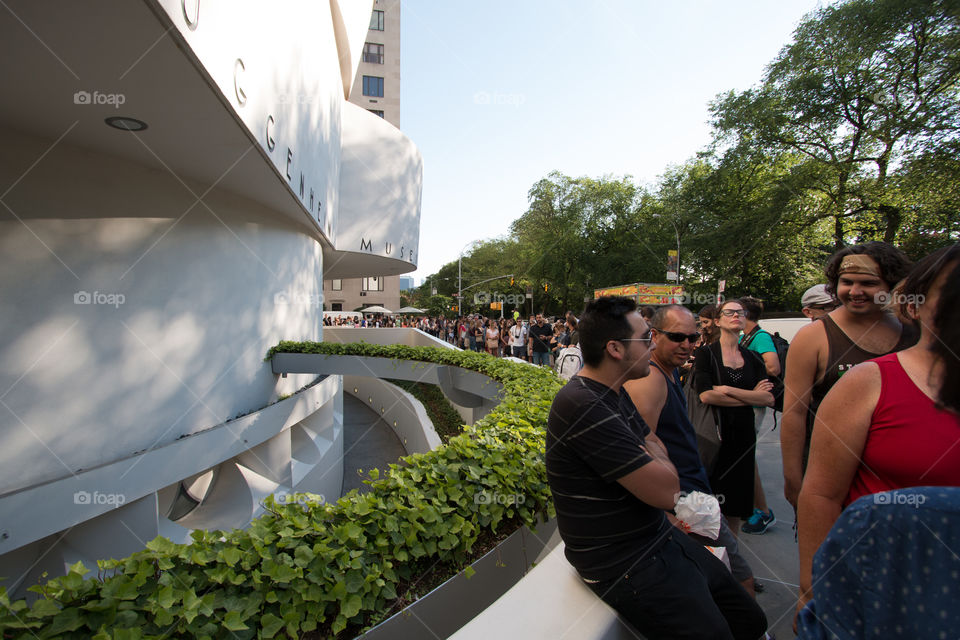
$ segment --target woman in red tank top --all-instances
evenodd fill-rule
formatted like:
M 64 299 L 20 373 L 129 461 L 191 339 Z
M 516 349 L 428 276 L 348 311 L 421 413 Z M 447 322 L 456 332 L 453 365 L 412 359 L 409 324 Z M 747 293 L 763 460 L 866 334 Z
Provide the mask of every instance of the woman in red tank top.
M 958 366 L 955 356 L 947 358 L 932 349 L 941 343 L 938 327 L 945 324 L 937 308 L 946 279 L 956 280 L 955 271 L 960 275 L 960 244 L 938 250 L 917 263 L 902 287 L 895 288 L 891 302 L 900 305 L 900 313 L 919 325 L 921 337 L 916 346 L 862 363 L 845 373 L 825 397 L 817 413 L 808 469 L 800 492 L 798 514 L 800 566 L 800 607 L 809 600 L 813 556 L 843 509 L 859 497 L 911 486 L 960 486 L 960 440 L 960 414 L 938 402 L 944 382 Z M 945 346 L 960 354 L 960 344 Z

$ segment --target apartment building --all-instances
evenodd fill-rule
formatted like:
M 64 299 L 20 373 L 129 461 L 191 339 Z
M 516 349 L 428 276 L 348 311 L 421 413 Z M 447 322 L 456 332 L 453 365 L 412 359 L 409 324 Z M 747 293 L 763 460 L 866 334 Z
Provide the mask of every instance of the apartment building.
M 395 127 L 400 128 L 401 108 L 400 92 L 401 74 L 401 4 L 400 0 L 376 0 L 372 8 L 371 17 L 359 64 L 350 94 L 349 102 L 361 107 L 382 118 Z M 400 308 L 400 285 L 398 276 L 372 273 L 363 278 L 329 279 L 323 282 L 324 309 L 335 311 L 352 311 L 360 308 L 378 305 L 393 310 Z

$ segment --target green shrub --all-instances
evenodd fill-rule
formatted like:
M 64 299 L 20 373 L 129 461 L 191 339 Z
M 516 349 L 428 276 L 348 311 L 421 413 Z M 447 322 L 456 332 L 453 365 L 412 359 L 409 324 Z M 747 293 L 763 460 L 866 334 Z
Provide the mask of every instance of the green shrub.
M 24 600 L 12 602 L 0 587 L 0 632 L 4 637 L 75 638 L 246 638 L 297 637 L 322 631 L 329 635 L 371 624 L 384 616 L 398 596 L 398 586 L 411 579 L 426 561 L 449 563 L 462 569 L 479 537 L 494 532 L 506 521 L 532 525 L 553 514 L 543 458 L 545 426 L 549 408 L 561 382 L 552 372 L 475 353 L 424 347 L 282 342 L 267 353 L 291 352 L 370 356 L 450 364 L 481 372 L 504 384 L 505 397 L 490 414 L 434 451 L 405 457 L 380 478 L 372 471 L 369 494 L 349 493 L 333 505 L 307 499 L 276 504 L 270 496 L 264 504 L 268 512 L 242 531 L 194 531 L 191 544 L 179 545 L 160 536 L 129 558 L 98 562 L 99 574 L 91 578 L 79 562 L 65 575 L 30 588 L 41 595 L 30 607 Z M 496 496 L 524 496 L 520 501 L 489 499 Z
M 435 430 L 442 441 L 446 442 L 449 438 L 459 434 L 463 425 L 463 420 L 443 393 L 438 385 L 404 380 L 387 379 L 386 381 L 401 388 L 415 397 L 424 407 L 428 417 L 431 421 Z

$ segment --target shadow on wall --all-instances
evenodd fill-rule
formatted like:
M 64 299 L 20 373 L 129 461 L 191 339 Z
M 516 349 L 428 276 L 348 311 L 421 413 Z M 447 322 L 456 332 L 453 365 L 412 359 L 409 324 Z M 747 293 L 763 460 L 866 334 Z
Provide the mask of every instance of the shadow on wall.
M 64 476 L 176 440 L 262 406 L 307 384 L 313 377 L 306 375 L 277 379 L 263 360 L 266 349 L 281 339 L 321 339 L 322 254 L 320 245 L 286 218 L 248 200 L 214 190 L 200 203 L 171 177 L 115 159 L 59 145 L 11 191 L 6 200 L 21 219 L 0 218 L 0 254 L 5 274 L 0 322 L 7 329 L 0 338 L 0 387 L 5 407 L 0 422 L 5 444 L 0 450 L 0 494 Z M 19 159 L 34 159 L 47 148 L 42 140 L 20 136 L 4 147 L 0 166 L 7 175 L 17 175 Z M 192 184 L 197 194 L 209 187 Z M 68 165 L 70 172 L 51 174 Z

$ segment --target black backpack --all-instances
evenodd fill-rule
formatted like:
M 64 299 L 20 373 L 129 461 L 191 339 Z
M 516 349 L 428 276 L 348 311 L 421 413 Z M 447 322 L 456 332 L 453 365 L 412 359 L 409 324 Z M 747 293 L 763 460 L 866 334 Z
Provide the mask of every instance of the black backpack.
M 785 370 L 787 354 L 789 347 L 789 342 L 785 339 L 777 332 L 771 334 L 764 330 L 760 329 L 758 324 L 749 334 L 747 334 L 741 344 L 745 347 L 749 347 L 756 335 L 762 332 L 770 336 L 776 351 L 779 360 L 780 368 L 780 372 L 779 376 L 770 376 L 774 386 L 772 392 L 775 399 L 774 411 L 783 412 Z

